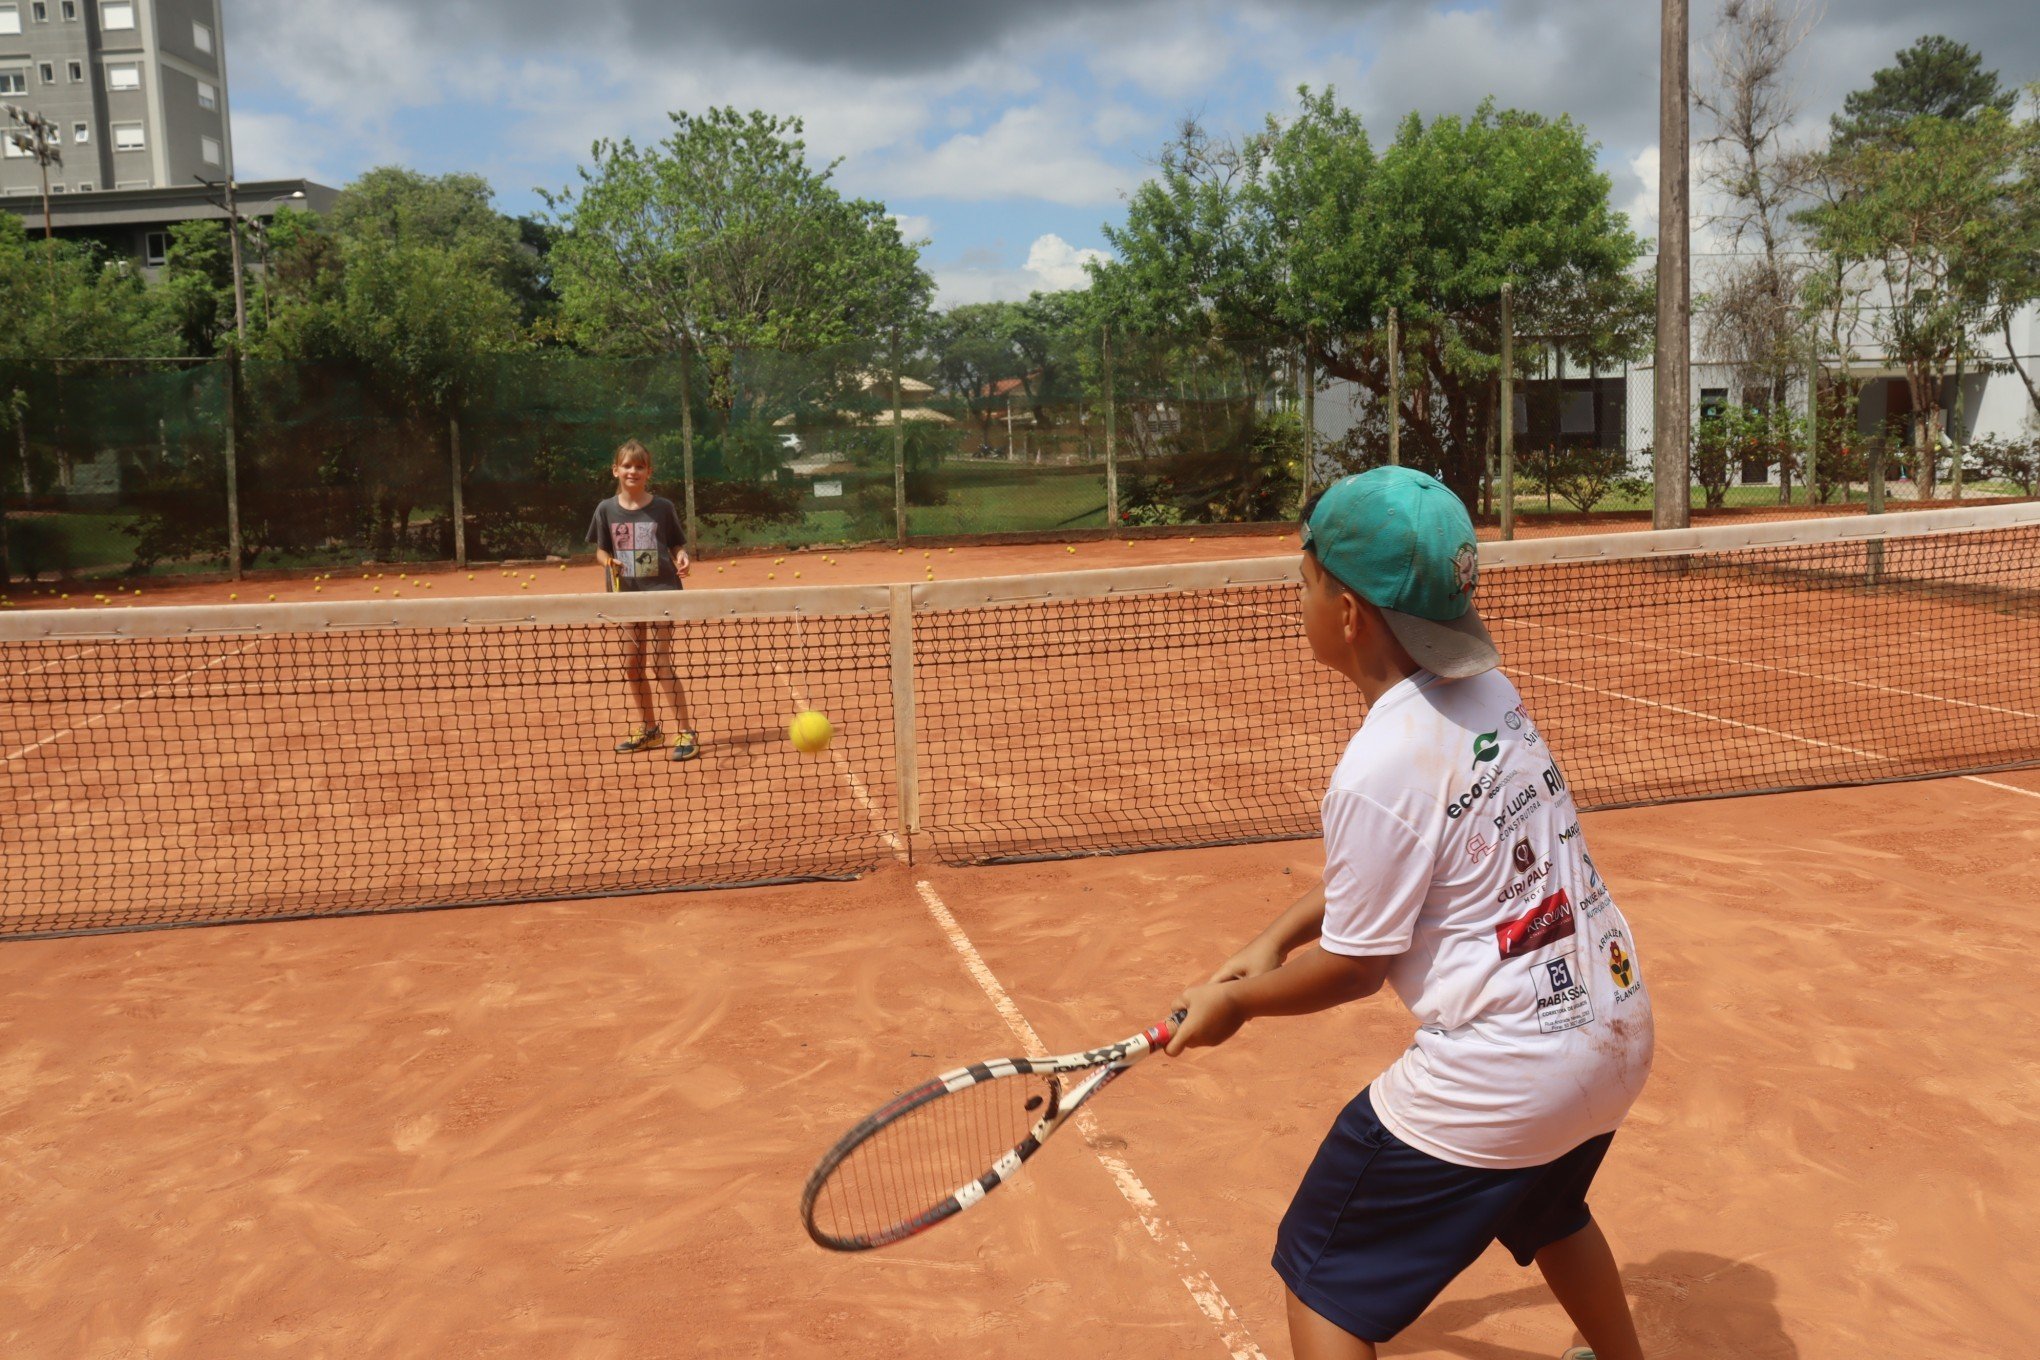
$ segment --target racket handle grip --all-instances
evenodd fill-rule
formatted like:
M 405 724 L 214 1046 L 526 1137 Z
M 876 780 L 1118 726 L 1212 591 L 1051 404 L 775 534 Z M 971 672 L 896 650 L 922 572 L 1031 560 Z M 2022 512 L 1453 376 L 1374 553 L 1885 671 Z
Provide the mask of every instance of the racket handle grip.
M 1176 1009 L 1165 1021 L 1146 1030 L 1144 1034 L 1148 1041 L 1151 1049 L 1158 1051 L 1165 1047 L 1173 1036 L 1176 1028 L 1187 1016 L 1187 1009 Z

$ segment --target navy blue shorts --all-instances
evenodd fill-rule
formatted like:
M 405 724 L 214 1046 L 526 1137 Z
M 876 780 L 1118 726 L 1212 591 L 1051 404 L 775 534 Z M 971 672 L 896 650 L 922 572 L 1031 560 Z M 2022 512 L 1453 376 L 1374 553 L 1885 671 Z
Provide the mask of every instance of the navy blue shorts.
M 1497 1238 L 1521 1265 L 1530 1265 L 1537 1251 L 1584 1228 L 1593 1220 L 1585 1196 L 1614 1135 L 1599 1135 L 1543 1166 L 1502 1170 L 1466 1167 L 1430 1156 L 1397 1139 L 1377 1118 L 1367 1089 L 1345 1107 L 1318 1151 L 1279 1227 L 1273 1266 L 1297 1298 L 1320 1315 L 1364 1341 L 1386 1342 L 1404 1329 Z

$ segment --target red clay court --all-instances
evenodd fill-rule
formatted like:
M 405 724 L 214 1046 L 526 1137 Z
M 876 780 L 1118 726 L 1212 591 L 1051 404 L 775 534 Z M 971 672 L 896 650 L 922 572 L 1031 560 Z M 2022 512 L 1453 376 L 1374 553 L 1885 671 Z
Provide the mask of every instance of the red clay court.
M 1055 1052 L 1131 1033 L 1311 881 L 1314 790 L 1358 711 L 1281 662 L 1298 646 L 1280 539 L 1257 568 L 1198 566 L 1261 540 L 1148 544 L 744 559 L 741 586 L 826 585 L 891 603 L 886 577 L 920 582 L 907 613 L 748 602 L 726 617 L 697 592 L 678 634 L 701 642 L 705 751 L 697 769 L 606 753 L 624 717 L 577 600 L 519 606 L 578 622 L 266 629 L 194 609 L 199 636 L 3 638 L 9 930 L 145 925 L 152 915 L 273 915 L 634 888 L 641 869 L 709 882 L 758 855 L 787 875 L 864 871 L 855 880 L 3 943 L 9 1245 L 0 1338 L 17 1355 L 1026 1355 L 1052 1344 L 1097 1357 L 1286 1355 L 1280 1286 L 1265 1260 L 1288 1192 L 1337 1108 L 1407 1042 L 1408 1018 L 1389 1000 L 1253 1029 L 1225 1049 L 1143 1065 L 984 1210 L 888 1252 L 833 1258 L 808 1243 L 794 1209 L 813 1158 L 880 1097 L 941 1068 L 1039 1043 Z M 1660 1020 L 1658 1065 L 1595 1194 L 1653 1356 L 2018 1355 L 2040 1312 L 2003 1264 L 2033 1254 L 2040 1176 L 2019 1153 L 2040 1124 L 2035 1004 L 2017 963 L 2040 836 L 2040 772 L 2040 715 L 2040 583 L 2030 523 L 1980 520 L 1956 534 L 1610 561 L 1495 548 L 1481 596 L 1511 670 L 1584 803 L 1610 805 L 1804 786 L 1815 790 L 1588 813 L 1594 855 L 1635 926 Z M 1571 1332 L 1537 1280 L 1493 1251 L 1385 1355 L 1555 1356 Z M 836 717 L 843 736 L 822 760 L 797 758 L 778 733 L 808 703 Z M 1264 844 L 964 868 L 943 863 L 1265 836 Z M 1108 549 L 1152 573 L 985 584 L 978 575 L 1101 566 Z M 1971 774 L 1851 790 L 1818 786 L 1952 769 Z M 913 704 L 901 708 L 894 659 L 905 626 Z M 574 574 L 522 568 L 528 595 Z M 276 591 L 311 608 L 325 595 L 298 581 Z

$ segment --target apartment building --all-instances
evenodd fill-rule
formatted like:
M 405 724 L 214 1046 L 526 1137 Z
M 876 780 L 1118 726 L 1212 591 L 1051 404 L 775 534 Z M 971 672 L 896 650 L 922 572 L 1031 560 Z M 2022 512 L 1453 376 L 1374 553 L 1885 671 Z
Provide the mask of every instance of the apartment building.
M 233 162 L 219 0 L 0 0 L 0 99 L 42 115 L 53 123 L 63 163 L 50 169 L 51 194 L 164 188 L 226 178 Z M 10 144 L 0 154 L 0 196 L 41 195 L 42 175 L 34 156 Z

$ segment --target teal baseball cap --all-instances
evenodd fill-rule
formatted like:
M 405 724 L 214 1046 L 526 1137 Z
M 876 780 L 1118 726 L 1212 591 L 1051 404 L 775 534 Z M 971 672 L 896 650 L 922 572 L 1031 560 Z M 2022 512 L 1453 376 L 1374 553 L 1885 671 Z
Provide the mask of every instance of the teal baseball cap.
M 1472 602 L 1478 574 L 1478 549 L 1472 522 L 1458 497 L 1437 479 L 1410 468 L 1388 465 L 1340 479 L 1323 491 L 1302 527 L 1302 544 L 1334 578 L 1382 611 L 1386 623 L 1413 660 L 1436 675 L 1456 680 L 1484 672 L 1498 665 L 1498 653 Z

